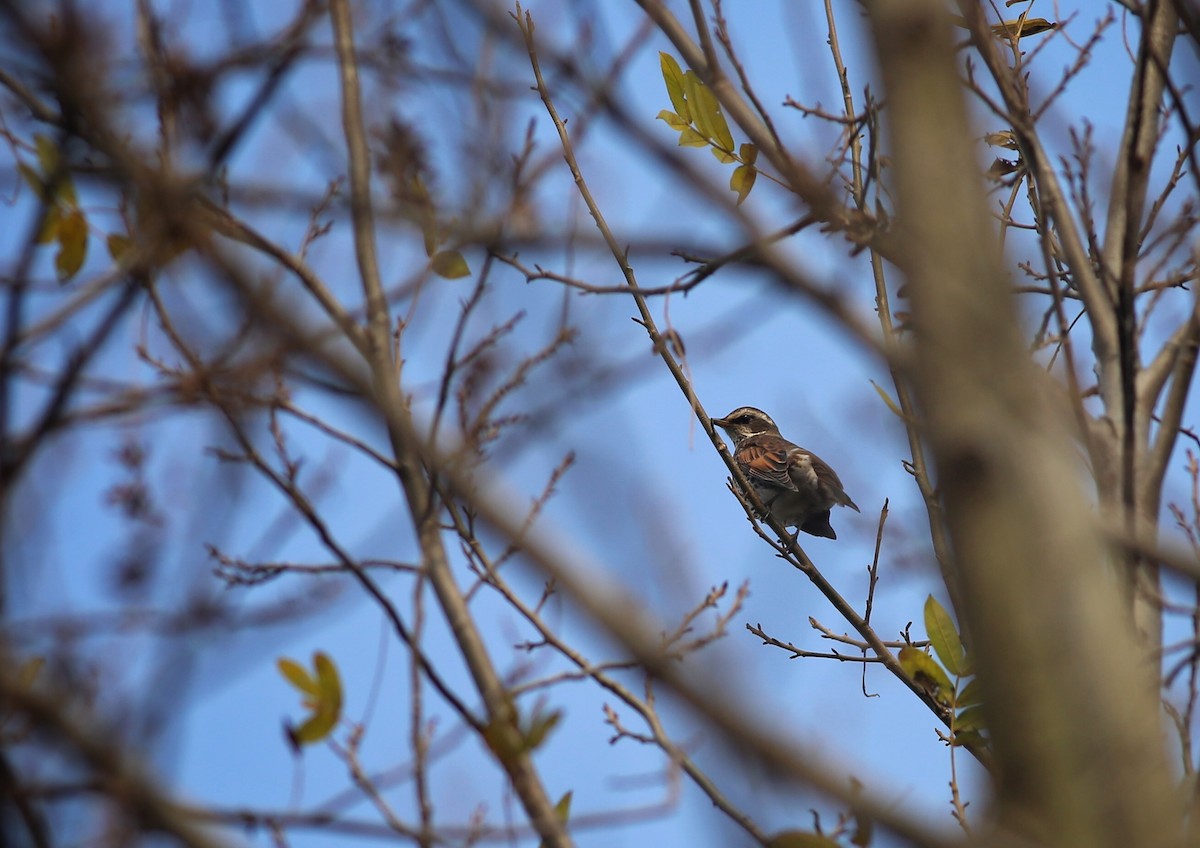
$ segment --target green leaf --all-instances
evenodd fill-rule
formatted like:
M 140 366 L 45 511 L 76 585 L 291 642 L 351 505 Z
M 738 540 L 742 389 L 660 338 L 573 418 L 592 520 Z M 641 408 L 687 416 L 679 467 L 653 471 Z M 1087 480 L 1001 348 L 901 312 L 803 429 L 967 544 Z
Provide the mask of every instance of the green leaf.
M 951 744 L 958 747 L 971 746 L 981 749 L 987 749 L 991 746 L 987 737 L 978 731 L 963 731 L 954 735 Z
M 291 659 L 281 657 L 277 662 L 277 667 L 283 677 L 303 693 L 314 696 L 320 696 L 320 689 L 316 680 L 308 674 L 307 670 Z
M 946 670 L 952 675 L 961 677 L 964 673 L 964 650 L 959 636 L 950 615 L 931 594 L 924 605 L 924 616 L 926 629 L 934 649 Z
M 470 275 L 469 265 L 459 251 L 451 250 L 437 252 L 431 259 L 431 266 L 433 271 L 443 278 L 452 279 L 464 277 Z
M 905 416 L 899 406 L 893 401 L 885 390 L 872 380 L 871 384 L 875 389 L 890 411 L 902 420 Z
M 737 200 L 735 204 L 739 205 L 746 199 L 756 181 L 757 171 L 752 165 L 741 165 L 736 168 L 731 176 L 729 185 L 731 190 L 737 193 Z
M 563 795 L 555 805 L 554 810 L 560 822 L 564 824 L 568 823 L 571 804 L 573 794 L 573 790 L 569 790 Z M 547 843 L 544 840 L 539 843 L 539 848 L 546 848 Z
M 967 732 L 978 732 L 986 729 L 986 723 L 983 708 L 979 706 L 973 706 L 959 713 L 953 720 L 953 726 L 955 734 Z
M 530 721 L 528 729 L 524 734 L 525 751 L 533 751 L 539 747 L 559 722 L 561 718 L 561 711 L 556 710 L 547 715 L 543 715 L 539 712 L 535 712 Z
M 674 57 L 664 52 L 660 52 L 660 65 L 664 82 L 675 112 L 681 119 L 685 125 L 689 125 L 691 121 L 690 109 L 685 95 L 683 71 Z
M 57 230 L 59 249 L 55 262 L 58 276 L 61 281 L 69 280 L 79 271 L 85 261 L 88 241 L 88 230 L 86 218 L 79 209 L 73 209 L 59 223 Z
M 977 679 L 971 679 L 957 694 L 955 700 L 955 706 L 961 708 L 976 705 L 982 703 L 982 694 Z
M 953 688 L 949 679 L 945 672 L 933 658 L 920 649 L 907 645 L 899 651 L 898 658 L 903 669 L 916 683 L 938 702 L 949 705 L 952 697 Z

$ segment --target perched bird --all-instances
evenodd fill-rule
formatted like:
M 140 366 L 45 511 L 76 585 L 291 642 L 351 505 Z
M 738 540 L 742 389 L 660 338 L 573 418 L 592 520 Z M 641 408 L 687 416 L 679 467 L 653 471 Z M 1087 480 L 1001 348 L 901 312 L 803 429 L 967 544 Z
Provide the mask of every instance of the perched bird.
M 776 423 L 762 410 L 747 406 L 736 409 L 724 417 L 712 419 L 712 423 L 726 432 L 734 443 L 733 458 L 750 483 L 761 502 L 779 523 L 816 536 L 837 539 L 836 534 L 829 522 L 831 507 L 839 505 L 861 510 L 844 491 L 842 483 L 832 468 L 813 453 L 783 438 Z

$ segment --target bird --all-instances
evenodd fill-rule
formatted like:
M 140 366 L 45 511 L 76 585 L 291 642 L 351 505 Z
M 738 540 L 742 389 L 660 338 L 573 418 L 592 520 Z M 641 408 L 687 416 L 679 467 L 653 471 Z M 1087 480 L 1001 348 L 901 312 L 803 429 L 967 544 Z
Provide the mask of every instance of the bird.
M 830 523 L 831 507 L 838 505 L 861 511 L 846 493 L 838 476 L 829 465 L 814 454 L 782 437 L 778 426 L 764 411 L 743 405 L 723 417 L 711 419 L 713 425 L 722 429 L 733 440 L 733 459 L 750 483 L 762 504 L 780 524 L 797 528 L 794 538 L 801 531 L 819 537 L 836 539 L 837 535 Z

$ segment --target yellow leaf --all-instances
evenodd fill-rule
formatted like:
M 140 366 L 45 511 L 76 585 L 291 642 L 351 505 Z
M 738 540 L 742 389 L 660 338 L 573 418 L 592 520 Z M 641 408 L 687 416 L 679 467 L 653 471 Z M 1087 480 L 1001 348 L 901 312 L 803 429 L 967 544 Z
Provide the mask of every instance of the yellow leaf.
M 115 262 L 120 262 L 122 258 L 132 248 L 132 241 L 128 236 L 117 234 L 110 234 L 106 239 L 106 245 L 110 256 Z
M 991 179 L 998 180 L 1006 176 L 1017 172 L 1021 170 L 1023 166 L 1020 160 L 1014 162 L 997 157 L 987 171 L 986 176 Z
M 432 196 L 419 171 L 415 171 L 407 178 L 406 187 L 406 194 L 412 204 L 418 206 L 423 206 L 432 205 Z
M 940 703 L 948 704 L 951 699 L 953 688 L 947 675 L 933 658 L 920 649 L 907 645 L 898 652 L 898 659 L 903 669 L 920 687 L 929 693 L 932 698 Z
M 57 234 L 59 249 L 55 262 L 59 279 L 63 281 L 68 280 L 80 270 L 86 257 L 88 238 L 87 220 L 80 210 L 74 209 L 65 216 L 58 225 Z
M 735 149 L 731 133 L 715 97 L 694 72 L 689 70 L 684 76 L 685 92 L 692 109 L 694 125 L 700 134 L 724 151 L 731 152 Z
M 684 75 L 677 61 L 671 56 L 664 52 L 660 52 L 660 65 L 664 82 L 675 112 L 686 125 L 690 124 L 691 119 L 689 106 L 685 96 L 684 81 Z
M 330 704 L 339 714 L 342 702 L 342 692 L 339 674 L 331 658 L 325 652 L 315 652 L 314 657 L 314 666 L 322 705 Z
M 741 165 L 733 171 L 730 181 L 730 189 L 738 194 L 736 204 L 740 205 L 746 198 L 753 187 L 758 171 L 751 165 Z
M 437 252 L 432 258 L 431 263 L 432 270 L 441 277 L 449 279 L 463 278 L 471 273 L 467 262 L 460 252 L 455 250 Z
M 339 716 L 338 712 L 322 706 L 291 733 L 292 737 L 300 744 L 310 744 L 320 741 L 330 734 L 336 726 Z
M 48 206 L 40 229 L 36 239 L 37 244 L 46 244 L 56 240 L 58 237 L 58 233 L 62 218 L 62 210 L 56 203 Z
M 286 680 L 302 692 L 315 696 L 320 696 L 320 689 L 317 683 L 302 666 L 289 658 L 279 658 L 277 662 L 277 668 Z
M 565 825 L 569 819 L 570 808 L 573 794 L 573 790 L 568 790 L 555 805 L 554 810 L 558 819 Z M 544 840 L 539 843 L 539 848 L 546 848 L 547 844 Z
M 529 727 L 524 734 L 524 746 L 526 751 L 533 751 L 539 747 L 561 719 L 561 711 L 556 710 L 546 715 L 535 712 L 529 723 Z
M 46 202 L 49 200 L 47 189 L 41 177 L 33 167 L 25 163 L 18 163 L 18 171 L 42 202 Z
M 658 113 L 657 118 L 664 121 L 668 126 L 677 131 L 682 131 L 686 129 L 690 126 L 688 122 L 683 119 L 676 113 L 665 110 L 662 110 Z
M 745 142 L 740 145 L 739 150 L 739 155 L 742 162 L 748 165 L 752 165 L 756 162 L 758 154 L 757 148 L 753 143 Z
M 688 127 L 681 131 L 678 146 L 699 147 L 706 147 L 709 143 L 707 139 L 698 132 L 690 127 Z
M 929 595 L 924 607 L 924 621 L 931 644 L 945 669 L 952 675 L 960 677 L 966 674 L 965 656 L 960 637 L 948 612 L 933 596 Z
M 65 171 L 56 173 L 60 167 L 60 153 L 54 142 L 47 136 L 39 134 L 35 136 L 35 146 L 38 163 L 42 174 L 37 180 L 38 185 L 33 186 L 43 200 L 47 199 L 47 184 L 51 177 L 56 177 L 55 198 L 69 205 L 75 205 L 77 201 L 73 182 Z M 29 174 L 25 177 L 29 181 Z
M 73 181 L 68 174 L 64 173 L 59 176 L 58 181 L 55 185 L 55 196 L 58 201 L 68 206 L 73 206 L 77 205 L 77 198 Z
M 42 173 L 47 176 L 53 173 L 59 165 L 59 151 L 54 141 L 44 134 L 37 134 L 34 138 L 37 157 Z
M 974 730 L 965 730 L 954 734 L 951 744 L 955 746 L 965 746 L 969 745 L 978 749 L 985 749 L 989 748 L 988 738 L 978 731 Z
M 701 100 L 700 91 L 705 88 L 694 71 L 688 70 L 683 77 L 684 92 L 689 106 L 693 112 L 691 116 L 692 122 L 699 134 L 707 140 L 712 134 L 712 127 L 708 122 L 711 115 Z
M 697 91 L 704 109 L 707 114 L 707 123 L 712 127 L 708 137 L 722 150 L 732 153 L 735 148 L 731 133 L 715 95 L 697 79 Z
M 483 731 L 484 742 L 501 763 L 510 762 L 523 751 L 523 741 L 518 730 L 513 723 L 513 716 L 508 714 L 499 714 L 494 716 L 485 727 Z
M 732 153 L 735 149 L 733 138 L 727 122 L 718 105 L 718 110 L 715 114 L 714 118 L 714 122 L 717 134 L 717 140 L 722 151 L 726 151 Z M 714 96 L 713 103 L 718 103 Z
M 872 380 L 871 383 L 881 398 L 888 407 L 897 417 L 904 418 L 904 414 L 897 404 L 893 401 L 884 389 Z
M 342 707 L 342 691 L 339 674 L 333 661 L 326 653 L 318 651 L 313 656 L 314 674 L 310 673 L 296 662 L 286 658 L 277 659 L 277 666 L 283 676 L 308 697 L 303 699 L 304 706 L 311 708 L 311 713 L 299 727 L 287 727 L 288 736 L 294 745 L 311 744 L 325 738 L 336 726 L 340 718 Z
M 1056 22 L 1051 22 L 1043 18 L 1018 18 L 990 26 L 992 31 L 997 37 L 1004 39 L 1021 38 L 1056 29 L 1060 25 Z
M 986 729 L 986 722 L 982 707 L 978 706 L 974 706 L 964 710 L 954 718 L 954 731 L 957 733 L 969 731 L 981 731 Z
M 1017 150 L 1018 146 L 1015 135 L 1012 130 L 1005 130 L 985 134 L 984 139 L 985 143 L 991 146 L 1000 147 L 1013 150 Z
M 432 257 L 436 252 L 439 241 L 436 225 L 431 222 L 423 224 L 423 235 L 424 247 L 427 257 Z
M 961 707 L 973 706 L 982 703 L 982 694 L 977 679 L 971 679 L 962 689 L 957 695 L 955 700 L 956 706 Z
M 735 155 L 717 147 L 713 147 L 709 149 L 717 159 L 717 160 L 723 164 L 727 164 L 738 161 Z
M 566 822 L 569 820 L 570 807 L 574 791 L 570 790 L 564 794 L 556 804 L 554 809 L 561 821 Z

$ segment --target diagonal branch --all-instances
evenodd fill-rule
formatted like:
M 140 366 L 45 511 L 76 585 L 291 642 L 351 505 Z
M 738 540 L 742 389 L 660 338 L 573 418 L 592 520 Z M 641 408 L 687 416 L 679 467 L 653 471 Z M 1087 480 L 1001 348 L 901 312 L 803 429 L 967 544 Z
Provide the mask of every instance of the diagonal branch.
M 1159 414 L 1159 429 L 1153 440 L 1145 468 L 1139 475 L 1145 493 L 1153 493 L 1156 503 L 1161 497 L 1162 483 L 1172 451 L 1177 440 L 1188 397 L 1196 371 L 1198 350 L 1200 346 L 1200 297 L 1196 297 L 1188 320 L 1177 329 L 1156 359 L 1156 364 L 1170 351 L 1170 376 L 1165 399 Z
M 573 146 L 564 122 L 558 113 L 542 75 L 533 36 L 532 16 L 522 11 L 518 3 L 515 17 L 525 38 L 538 92 L 556 128 L 565 158 L 577 188 L 600 232 L 620 267 L 640 315 L 639 323 L 646 329 L 654 349 L 671 373 L 741 491 L 752 492 L 752 488 L 730 455 L 727 446 L 710 421 L 686 373 L 672 352 L 671 346 L 658 329 L 634 272 L 593 197 L 576 159 Z M 907 686 L 944 722 L 948 722 L 949 714 L 923 687 L 904 672 L 898 660 L 871 627 L 822 575 L 793 537 L 768 514 L 762 520 L 783 540 L 778 549 L 787 553 L 789 562 L 805 574 L 846 620 L 868 643 L 887 669 Z M 752 503 L 743 502 L 752 521 L 756 511 Z

